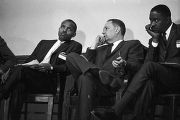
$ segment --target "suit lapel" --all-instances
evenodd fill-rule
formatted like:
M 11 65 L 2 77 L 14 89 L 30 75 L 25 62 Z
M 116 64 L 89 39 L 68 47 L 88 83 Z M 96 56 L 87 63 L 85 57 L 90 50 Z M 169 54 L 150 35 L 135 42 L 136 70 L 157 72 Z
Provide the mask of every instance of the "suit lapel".
M 63 50 L 68 50 L 66 49 L 70 47 L 69 46 L 71 43 L 71 41 L 67 41 L 69 42 L 65 42 L 60 45 L 58 49 L 57 47 L 57 50 L 52 54 L 59 54 L 61 52 L 66 52 Z
M 168 47 L 172 40 L 175 33 L 177 29 L 177 27 L 174 23 L 171 29 L 169 37 L 168 36 L 167 47 Z
M 110 58 L 110 56 L 115 55 L 113 54 L 117 53 L 118 50 L 124 45 L 125 41 L 121 41 L 123 42 L 120 42 L 116 48 L 112 51 L 112 53 L 107 56 L 106 57 L 106 58 Z
M 63 43 L 62 43 L 56 51 L 52 54 L 50 63 L 52 64 L 56 64 L 55 63 L 61 51 L 62 52 L 66 52 L 62 50 L 64 50 L 68 47 L 70 46 L 66 44 L 69 44 L 69 42 L 65 42 Z
M 48 40 L 44 42 L 43 43 L 40 48 L 41 50 L 41 52 L 37 53 L 40 55 L 37 55 L 40 61 L 44 59 L 44 58 L 47 54 L 54 44 L 55 44 L 56 40 Z

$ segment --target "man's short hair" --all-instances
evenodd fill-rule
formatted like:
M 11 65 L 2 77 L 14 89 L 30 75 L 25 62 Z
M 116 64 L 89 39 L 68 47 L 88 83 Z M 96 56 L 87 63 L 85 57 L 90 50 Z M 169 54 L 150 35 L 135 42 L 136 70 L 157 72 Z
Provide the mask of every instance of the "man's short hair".
M 121 33 L 124 37 L 126 30 L 126 28 L 124 22 L 118 19 L 109 19 L 108 22 L 111 21 L 113 25 L 114 24 L 117 25 L 121 28 Z
M 160 4 L 156 6 L 151 9 L 151 12 L 155 11 L 161 14 L 165 17 L 171 17 L 171 12 L 169 8 L 165 5 L 161 4 Z
M 72 20 L 71 19 L 67 19 L 65 20 L 61 23 L 67 22 L 71 22 L 73 26 L 74 30 L 75 33 L 77 29 L 77 27 L 76 23 Z

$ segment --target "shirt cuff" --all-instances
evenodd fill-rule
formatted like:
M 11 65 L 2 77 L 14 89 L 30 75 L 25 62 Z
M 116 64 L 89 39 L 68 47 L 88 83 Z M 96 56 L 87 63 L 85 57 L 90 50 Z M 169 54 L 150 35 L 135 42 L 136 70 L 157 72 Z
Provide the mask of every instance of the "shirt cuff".
M 53 66 L 51 66 L 50 69 L 53 70 Z
M 153 47 L 157 47 L 158 45 L 159 44 L 152 41 L 152 45 Z

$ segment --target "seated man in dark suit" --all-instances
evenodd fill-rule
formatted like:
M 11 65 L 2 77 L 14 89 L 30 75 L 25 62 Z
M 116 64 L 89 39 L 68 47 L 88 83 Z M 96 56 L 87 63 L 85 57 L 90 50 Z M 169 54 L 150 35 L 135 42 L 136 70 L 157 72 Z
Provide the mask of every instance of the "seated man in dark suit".
M 16 60 L 15 56 L 12 52 L 8 47 L 6 43 L 3 39 L 3 38 L 0 37 L 0 86 L 1 86 L 5 83 L 6 79 L 9 74 L 10 68 L 12 68 L 16 62 Z
M 123 96 L 112 108 L 113 112 L 108 112 L 111 110 L 94 111 L 93 114 L 101 120 L 111 120 L 110 117 L 113 116 L 117 116 L 121 115 L 129 103 L 135 98 L 137 99 L 136 101 L 134 113 L 134 120 L 148 120 L 152 118 L 152 114 L 150 109 L 153 103 L 153 98 L 160 93 L 171 91 L 180 91 L 180 74 L 179 76 L 180 70 L 180 25 L 173 23 L 171 19 L 171 13 L 169 8 L 165 5 L 157 5 L 151 9 L 149 17 L 151 23 L 145 26 L 146 30 L 148 34 L 152 37 L 149 41 L 149 46 L 144 64 L 134 77 L 128 87 Z
M 16 62 L 16 60 L 15 56 L 12 52 L 8 47 L 6 43 L 0 35 L 0 77 L 2 81 L 1 82 L 1 83 L 5 82 L 2 80 L 6 79 L 3 77 L 5 77 L 4 75 L 7 71 L 8 73 L 9 68 L 13 67 Z
M 79 43 L 73 40 L 70 39 L 75 36 L 77 28 L 76 24 L 73 20 L 67 19 L 62 22 L 58 33 L 59 38 L 55 40 L 43 40 L 39 42 L 39 43 L 33 52 L 28 58 L 26 63 L 21 65 L 18 65 L 14 68 L 9 76 L 5 85 L 1 87 L 1 94 L 0 92 L 1 100 L 4 96 L 4 95 L 12 91 L 19 84 L 23 84 L 25 89 L 23 92 L 40 93 L 54 93 L 56 90 L 56 82 L 53 78 L 55 77 L 57 72 L 61 72 L 61 68 L 65 65 L 65 59 L 64 59 L 66 55 L 72 52 L 77 52 L 75 53 L 80 54 L 82 50 L 82 45 Z M 17 99 L 19 100 L 13 100 L 19 103 L 15 103 L 11 104 L 10 112 L 12 120 L 19 120 L 20 116 L 20 112 L 23 104 L 24 93 L 17 95 L 18 96 L 13 99 Z M 61 76 L 66 76 L 66 74 L 62 72 Z M 62 82 L 66 82 L 64 81 L 62 80 Z
M 128 73 L 133 73 L 130 76 L 139 69 L 142 63 L 144 58 L 142 44 L 138 40 L 124 41 L 124 35 L 126 31 L 125 24 L 121 20 L 117 19 L 111 19 L 106 22 L 102 32 L 103 36 L 99 35 L 92 43 L 91 47 L 87 49 L 86 53 L 79 55 L 75 53 L 71 53 L 67 56 L 66 60 L 66 64 L 73 77 L 75 80 L 75 87 L 78 86 L 80 101 L 79 110 L 80 108 L 79 116 L 80 116 L 79 120 L 88 120 L 90 115 L 90 111 L 92 110 L 92 105 L 95 101 L 95 98 L 103 96 L 115 96 L 116 91 L 121 85 L 123 77 Z M 112 64 L 112 60 L 117 60 L 122 65 L 122 69 L 114 69 Z M 119 71 L 123 73 L 119 75 Z M 108 76 L 110 77 L 105 77 Z

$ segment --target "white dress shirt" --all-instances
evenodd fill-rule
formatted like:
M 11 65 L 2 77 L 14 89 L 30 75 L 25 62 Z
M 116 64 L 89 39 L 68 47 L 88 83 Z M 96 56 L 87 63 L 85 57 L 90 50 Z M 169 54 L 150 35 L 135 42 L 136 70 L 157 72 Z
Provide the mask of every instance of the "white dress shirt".
M 41 63 L 49 63 L 50 61 L 51 56 L 53 53 L 63 42 L 62 42 L 59 40 L 57 40 L 57 41 L 51 48 L 46 55 Z

